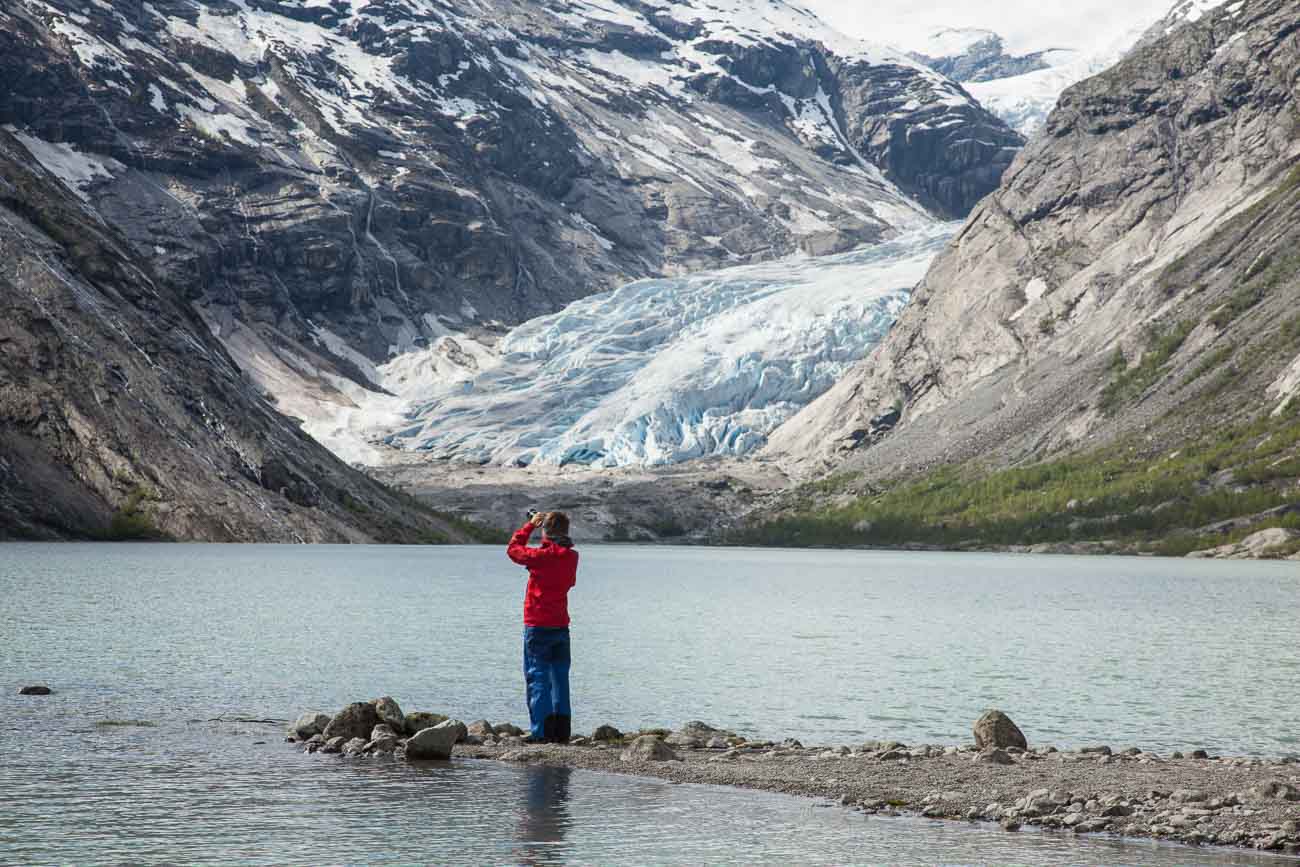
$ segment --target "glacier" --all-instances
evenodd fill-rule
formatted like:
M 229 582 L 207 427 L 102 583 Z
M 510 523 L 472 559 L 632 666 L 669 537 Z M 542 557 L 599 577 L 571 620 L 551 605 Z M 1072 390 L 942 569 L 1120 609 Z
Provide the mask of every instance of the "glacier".
M 387 394 L 349 413 L 345 426 L 355 436 L 436 459 L 495 465 L 655 466 L 710 456 L 741 456 L 765 444 L 767 434 L 832 386 L 849 368 L 866 356 L 890 328 L 934 257 L 957 231 L 958 223 L 933 223 L 871 247 L 826 257 L 789 259 L 672 278 L 647 279 L 574 302 L 560 312 L 528 321 L 508 332 L 488 351 L 476 340 L 450 332 L 425 349 L 400 356 L 375 370 Z M 332 448 L 349 454 L 334 426 Z M 329 431 L 311 431 L 329 442 Z

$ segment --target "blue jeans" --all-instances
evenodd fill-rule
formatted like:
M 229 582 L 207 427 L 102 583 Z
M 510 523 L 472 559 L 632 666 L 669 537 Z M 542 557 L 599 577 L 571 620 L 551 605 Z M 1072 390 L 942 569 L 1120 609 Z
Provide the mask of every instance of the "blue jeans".
M 530 722 L 530 737 L 567 744 L 571 733 L 571 713 L 569 687 L 570 653 L 569 628 L 524 627 L 524 667 Z

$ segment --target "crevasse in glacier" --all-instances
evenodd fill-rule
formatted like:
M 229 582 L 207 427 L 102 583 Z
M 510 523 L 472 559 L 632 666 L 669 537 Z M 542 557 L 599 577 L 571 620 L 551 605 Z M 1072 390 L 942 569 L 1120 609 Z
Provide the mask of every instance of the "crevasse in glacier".
M 645 280 L 575 302 L 561 312 L 522 324 L 500 340 L 494 360 L 481 360 L 474 375 L 395 389 L 408 397 L 403 423 L 384 438 L 388 445 L 453 460 L 497 464 L 650 466 L 713 455 L 741 455 L 760 446 L 769 432 L 831 386 L 851 365 L 865 357 L 896 319 L 911 290 L 957 225 L 934 224 L 872 247 L 831 257 L 789 260 L 673 278 Z

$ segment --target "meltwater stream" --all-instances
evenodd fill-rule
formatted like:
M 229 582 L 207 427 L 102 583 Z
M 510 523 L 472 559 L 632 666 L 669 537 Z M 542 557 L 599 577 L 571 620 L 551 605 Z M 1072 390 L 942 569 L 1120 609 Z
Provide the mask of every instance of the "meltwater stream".
M 426 766 L 302 755 L 281 742 L 283 724 L 255 722 L 387 693 L 409 708 L 523 721 L 518 653 L 521 575 L 493 548 L 0 545 L 0 864 L 1105 864 L 1279 863 L 1252 855 L 903 819 L 872 818 L 802 799 L 585 772 L 513 767 L 469 760 Z M 831 744 L 890 736 L 906 741 L 965 742 L 971 720 L 988 704 L 1006 708 L 1036 743 L 1101 742 L 1163 751 L 1199 746 L 1231 754 L 1295 752 L 1300 716 L 1292 697 L 1300 662 L 1293 615 L 1300 593 L 1295 564 L 1223 564 L 1149 560 L 648 548 L 589 546 L 573 597 L 576 727 L 674 725 L 695 717 L 753 734 Z M 18 686 L 48 681 L 54 696 L 18 697 Z

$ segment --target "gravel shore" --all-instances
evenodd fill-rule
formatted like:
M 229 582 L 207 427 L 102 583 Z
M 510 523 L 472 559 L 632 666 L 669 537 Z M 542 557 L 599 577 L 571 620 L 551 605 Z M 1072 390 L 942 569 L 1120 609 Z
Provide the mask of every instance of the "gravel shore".
M 1160 838 L 1198 845 L 1236 846 L 1300 856 L 1300 765 L 1292 759 L 1179 758 L 1099 747 L 1062 753 L 1053 749 L 979 751 L 974 747 L 908 747 L 895 743 L 806 748 L 797 742 L 707 748 L 677 734 L 664 744 L 656 734 L 639 738 L 565 745 L 526 745 L 511 737 L 495 743 L 456 745 L 456 756 L 524 763 L 547 764 L 661 778 L 677 782 L 732 786 L 828 799 L 874 814 L 897 815 L 903 812 L 954 820 L 999 822 L 1008 832 L 1031 825 L 1073 833 L 1104 833 L 1139 838 Z

